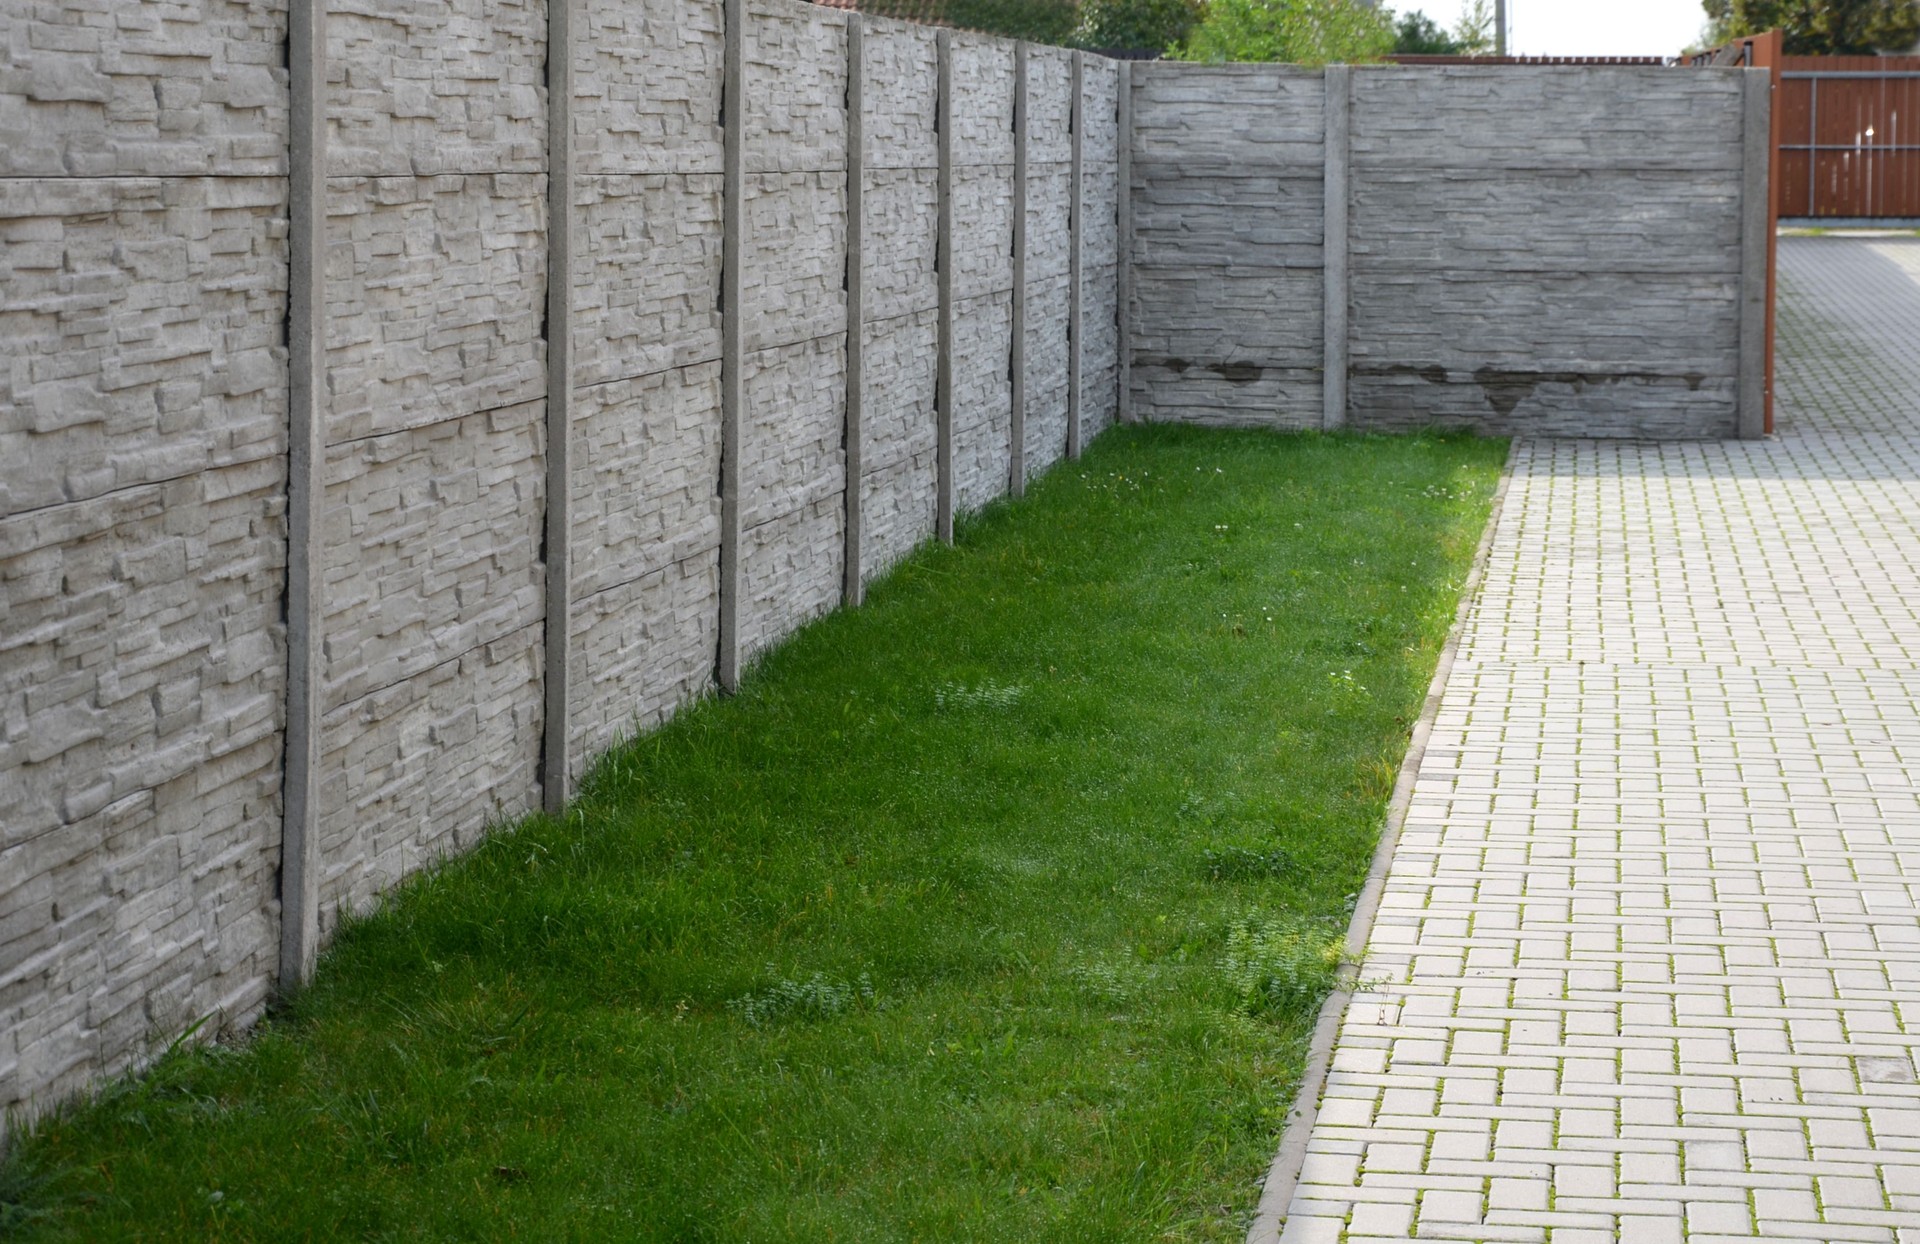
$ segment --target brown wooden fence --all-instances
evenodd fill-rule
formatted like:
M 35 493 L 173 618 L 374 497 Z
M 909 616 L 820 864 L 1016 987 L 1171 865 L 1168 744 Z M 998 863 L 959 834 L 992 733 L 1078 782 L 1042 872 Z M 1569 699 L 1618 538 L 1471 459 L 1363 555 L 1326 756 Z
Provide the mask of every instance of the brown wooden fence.
M 1775 126 L 1780 152 L 1779 206 L 1783 217 L 1821 219 L 1920 219 L 1920 56 L 1884 57 L 1866 56 L 1784 57 L 1780 63 Z

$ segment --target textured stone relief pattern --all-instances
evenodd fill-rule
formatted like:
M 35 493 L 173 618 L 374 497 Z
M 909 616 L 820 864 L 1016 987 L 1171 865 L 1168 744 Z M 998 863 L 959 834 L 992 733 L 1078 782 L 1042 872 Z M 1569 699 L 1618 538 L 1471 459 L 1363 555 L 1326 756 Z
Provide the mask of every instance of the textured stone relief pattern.
M 718 639 L 719 564 L 716 539 L 711 548 L 642 576 L 574 600 L 572 641 L 572 746 L 577 756 L 589 760 L 623 738 L 660 723 L 687 702 L 712 690 Z
M 937 485 L 936 369 L 938 326 L 937 312 L 931 308 L 908 315 L 870 323 L 866 326 L 863 387 L 863 574 L 869 579 L 887 569 L 934 532 Z
M 284 453 L 287 385 L 281 322 L 286 301 L 285 180 L 264 178 L 0 180 L 0 516 Z
M 866 77 L 863 88 L 866 175 L 863 230 L 863 272 L 865 311 L 862 400 L 863 478 L 859 481 L 862 519 L 862 577 L 869 580 L 883 573 L 934 532 L 937 485 L 936 422 L 938 167 L 938 59 L 934 30 L 870 17 L 865 22 Z
M 719 298 L 723 205 L 720 175 L 714 174 L 598 175 L 577 180 L 573 242 L 574 382 L 579 387 L 632 377 L 719 358 L 721 329 Z
M 846 174 L 842 172 L 791 172 L 748 175 L 743 246 L 744 345 L 748 351 L 844 332 L 846 317 Z
M 931 28 L 875 17 L 865 17 L 863 41 L 867 73 L 863 88 L 867 170 L 938 167 L 937 110 L 938 61 L 936 32 Z
M 1351 207 L 1350 421 L 1361 426 L 1396 428 L 1436 421 L 1504 433 L 1648 436 L 1721 436 L 1734 429 L 1740 250 L 1740 83 L 1738 74 L 1577 68 L 1553 81 L 1534 73 L 1463 76 L 1452 70 L 1415 70 L 1402 82 L 1366 69 L 1355 73 Z
M 584 0 L 576 14 L 573 144 L 577 174 L 720 173 L 722 169 L 721 105 L 724 37 L 723 7 L 720 0 Z
M 320 850 L 324 865 L 320 883 L 322 926 L 330 933 L 343 910 L 365 910 L 381 892 L 421 866 L 470 848 L 489 827 L 509 821 L 537 807 L 542 687 L 541 626 L 534 623 L 331 711 L 322 719 Z
M 574 592 L 581 597 L 650 575 L 667 566 L 711 554 L 718 546 L 718 484 L 720 468 L 719 364 L 709 363 L 581 390 L 575 398 L 571 517 L 575 555 Z
M 545 175 L 512 175 L 330 180 L 327 251 L 329 439 L 333 441 L 379 434 L 544 397 L 546 383 L 542 331 L 545 297 Z
M 7 625 L 0 641 L 0 778 L 9 794 L 0 842 L 0 1107 L 49 1100 L 121 1067 L 206 1013 L 218 1013 L 217 1027 L 248 1022 L 263 1006 L 278 947 L 273 903 L 279 838 L 280 759 L 286 661 L 280 613 L 284 574 L 284 459 L 272 456 L 0 519 L 0 583 Z
M 0 176 L 284 176 L 289 103 L 285 65 L 285 4 L 256 0 L 194 0 L 165 4 L 105 4 L 79 0 L 39 0 L 0 7 Z
M 328 172 L 335 176 L 421 176 L 448 173 L 540 173 L 546 169 L 545 48 L 546 5 L 542 0 L 335 0 L 328 9 Z
M 1320 426 L 1324 301 L 1324 89 L 1320 74 L 1277 66 L 1238 66 L 1221 75 L 1199 74 L 1186 67 L 1153 66 L 1135 71 L 1136 150 L 1132 192 L 1135 316 L 1132 377 L 1137 408 L 1147 417 L 1230 426 Z
M 743 653 L 751 656 L 839 602 L 844 563 L 847 99 L 846 18 L 842 12 L 781 0 L 750 0 L 747 48 L 747 196 L 742 243 L 745 316 L 740 478 Z
M 585 761 L 630 730 L 658 722 L 685 700 L 710 689 L 717 649 L 720 437 L 719 365 L 711 362 L 578 390 L 575 397 L 572 518 L 574 556 L 571 733 L 575 755 Z
M 1117 267 L 1110 265 L 1083 269 L 1083 316 L 1086 334 L 1082 365 L 1082 403 L 1083 437 L 1089 440 L 1114 422 L 1117 416 L 1118 380 Z
M 287 80 L 283 5 L 226 0 L 111 6 L 49 0 L 0 15 L 0 573 L 9 623 L 0 673 L 0 776 L 25 794 L 0 843 L 0 1107 L 78 1087 L 212 1010 L 238 1025 L 258 1014 L 275 970 L 284 682 Z M 417 868 L 536 805 L 542 704 L 547 61 L 542 0 L 355 3 L 329 10 L 325 507 L 321 828 L 323 928 Z M 717 0 L 584 0 L 575 44 L 573 748 L 582 759 L 711 689 L 717 636 L 721 7 Z M 837 603 L 844 555 L 845 15 L 809 6 L 754 0 L 750 42 L 743 642 L 751 655 Z M 868 18 L 865 557 L 875 575 L 932 533 L 935 483 L 935 32 Z M 959 310 L 956 470 L 964 509 L 1001 495 L 1008 475 L 1013 45 L 956 33 Z M 1067 55 L 1030 52 L 1029 463 L 1037 471 L 1063 447 Z M 1088 58 L 1087 427 L 1112 419 L 1113 71 Z
M 534 402 L 336 445 L 327 452 L 325 503 L 321 519 L 323 671 L 328 709 L 360 698 L 539 621 L 543 611 L 543 571 L 538 559 L 544 510 L 544 402 Z
M 1068 278 L 1064 274 L 1028 285 L 1025 351 L 1026 370 L 1024 426 L 1024 464 L 1028 479 L 1039 474 L 1064 456 L 1066 446 L 1068 343 L 1065 330 L 1069 312 Z
M 956 508 L 961 511 L 977 509 L 1006 491 L 1010 476 L 1011 450 L 1011 295 L 1005 292 L 985 295 L 956 304 L 954 335 L 954 383 L 953 472 Z
M 822 172 L 846 169 L 846 107 L 847 87 L 846 14 L 840 10 L 786 0 L 746 0 L 747 147 L 745 164 L 749 172 Z
M 1082 353 L 1082 435 L 1089 440 L 1114 422 L 1117 414 L 1118 347 L 1117 318 L 1118 187 L 1117 182 L 1117 62 L 1087 55 L 1083 61 L 1082 214 L 1082 298 L 1084 343 Z
M 1029 44 L 1027 62 L 1028 120 L 1027 124 L 1029 165 L 1066 164 L 1071 161 L 1072 144 L 1071 131 L 1072 53 L 1065 49 Z

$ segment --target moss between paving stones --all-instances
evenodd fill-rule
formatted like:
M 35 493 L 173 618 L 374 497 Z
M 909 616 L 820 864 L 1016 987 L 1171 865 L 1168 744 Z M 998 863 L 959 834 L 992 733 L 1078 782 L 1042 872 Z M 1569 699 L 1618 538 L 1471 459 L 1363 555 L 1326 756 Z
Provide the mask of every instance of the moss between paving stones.
M 1237 1240 L 1251 1214 L 1318 1001 L 1496 483 L 1505 444 L 1464 439 L 1295 436 L 1153 427 L 1115 430 L 1029 492 L 966 523 L 957 547 L 924 550 L 874 589 L 869 607 L 824 618 L 770 655 L 734 700 L 707 702 L 604 759 L 565 819 L 531 818 L 401 891 L 341 936 L 313 984 L 238 1046 L 185 1052 L 38 1127 L 0 1168 L 0 1222 L 29 1239 Z

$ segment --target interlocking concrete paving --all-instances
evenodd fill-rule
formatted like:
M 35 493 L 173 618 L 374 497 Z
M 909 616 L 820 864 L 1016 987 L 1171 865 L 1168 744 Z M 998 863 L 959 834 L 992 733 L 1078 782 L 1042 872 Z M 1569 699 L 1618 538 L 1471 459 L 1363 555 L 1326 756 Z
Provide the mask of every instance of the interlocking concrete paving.
M 1920 239 L 1782 239 L 1780 435 L 1768 443 L 1606 443 L 1540 440 L 1521 444 L 1487 564 L 1422 761 L 1356 995 L 1345 1016 L 1282 1241 L 1692 1241 L 1920 1241 L 1920 439 Z

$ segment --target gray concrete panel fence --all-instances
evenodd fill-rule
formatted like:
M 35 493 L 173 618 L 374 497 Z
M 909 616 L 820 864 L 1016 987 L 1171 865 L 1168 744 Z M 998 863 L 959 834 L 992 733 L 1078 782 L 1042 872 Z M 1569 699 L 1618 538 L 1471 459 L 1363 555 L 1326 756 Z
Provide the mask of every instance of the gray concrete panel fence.
M 1767 87 L 1760 73 L 1613 66 L 1333 67 L 1323 73 L 1284 66 L 1132 65 L 1132 403 L 1142 418 L 1289 428 L 1466 426 L 1501 434 L 1706 438 L 1758 432 L 1758 399 L 1740 389 L 1759 375 L 1765 266 L 1753 210 L 1766 202 L 1765 166 L 1748 144 L 1765 130 Z
M 340 915 L 522 812 L 557 805 L 592 756 L 737 676 L 758 652 L 848 598 L 934 532 L 936 512 L 974 509 L 1046 467 L 1111 420 L 1114 378 L 1116 92 L 1107 62 L 776 0 L 414 0 L 376 10 L 217 0 L 117 7 L 55 2 L 0 10 L 0 582 L 4 584 L 0 831 L 0 1108 L 30 1109 L 125 1065 L 206 1014 L 209 1033 L 250 1022 L 279 980 L 302 978 Z M 953 350 L 936 350 L 940 247 L 952 251 Z M 936 201 L 943 151 L 951 161 L 957 211 Z M 941 42 L 951 43 L 951 99 L 939 98 Z M 935 400 L 940 366 L 956 377 L 949 409 Z M 935 459 L 939 423 L 952 426 L 947 469 Z
M 1752 182 L 1735 71 L 1558 70 L 1550 93 L 1526 72 L 1139 66 L 777 0 L 407 0 L 380 6 L 0 0 L 0 1109 L 31 1110 L 129 1064 L 205 1015 L 207 1036 L 251 1022 L 279 982 L 303 979 L 341 915 L 525 811 L 558 807 L 593 756 L 705 693 L 732 687 L 757 653 L 842 602 L 965 511 L 1012 491 L 1123 417 L 1300 427 L 1468 422 L 1495 429 L 1707 435 L 1731 431 L 1753 310 L 1741 209 Z

